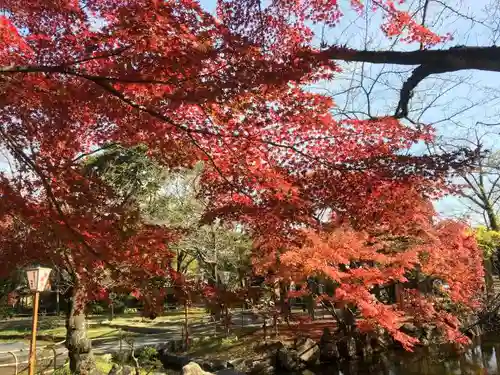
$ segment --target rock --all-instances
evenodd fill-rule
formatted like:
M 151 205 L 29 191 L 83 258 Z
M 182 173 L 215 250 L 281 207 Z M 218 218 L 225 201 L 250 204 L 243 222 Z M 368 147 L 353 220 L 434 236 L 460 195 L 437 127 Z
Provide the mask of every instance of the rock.
M 405 333 L 414 337 L 418 334 L 418 329 L 414 324 L 410 323 L 406 323 L 401 326 L 400 330 Z
M 284 348 L 280 348 L 277 353 L 276 364 L 277 368 L 282 369 L 288 371 L 296 371 L 300 369 L 301 365 L 298 352 L 296 350 Z
M 296 349 L 298 353 L 300 361 L 301 361 L 308 365 L 312 365 L 317 363 L 320 357 L 320 349 L 316 342 L 309 338 L 305 338 L 307 339 L 302 340 L 296 345 Z
M 193 362 L 189 362 L 189 363 L 182 367 L 182 375 L 214 375 L 213 373 L 207 372 L 202 369 L 197 363 Z
M 387 334 L 385 332 L 381 331 L 380 332 L 376 332 L 370 339 L 370 343 L 374 353 L 380 353 L 385 351 L 389 348 L 391 341 Z
M 236 368 L 242 365 L 245 361 L 245 359 L 243 358 L 236 358 L 227 362 L 226 367 L 229 368 Z
M 353 358 L 356 357 L 357 352 L 356 349 L 356 342 L 354 338 L 352 337 L 347 337 L 346 343 L 347 349 L 347 355 L 349 358 Z
M 356 341 L 357 347 L 357 353 L 358 355 L 364 357 L 362 358 L 367 358 L 371 356 L 373 354 L 373 350 L 371 344 L 369 336 L 366 334 L 360 334 Z
M 214 372 L 217 371 L 222 370 L 227 368 L 226 363 L 225 361 L 214 359 L 216 360 L 210 360 L 210 361 L 203 364 L 202 366 L 205 370 Z
M 135 375 L 135 370 L 134 368 L 130 366 L 126 366 L 120 367 L 119 365 L 115 364 L 114 363 L 111 369 L 108 374 L 109 375 Z
M 366 359 L 366 358 L 370 358 L 373 354 L 373 349 L 370 342 L 367 342 L 365 346 L 362 349 L 361 355 Z
M 228 368 L 220 370 L 215 373 L 217 375 L 244 375 L 244 374 L 234 369 L 230 368 Z
M 275 367 L 270 364 L 270 361 L 254 361 L 249 367 L 249 371 L 245 371 L 249 374 L 254 375 L 267 375 L 274 374 L 275 371 Z
M 335 339 L 331 334 L 330 330 L 327 328 L 325 328 L 321 337 L 319 345 L 320 355 L 320 361 L 325 362 L 333 362 L 337 360 L 339 356 L 337 345 Z
M 423 338 L 427 339 L 427 340 L 431 341 L 432 338 L 435 330 L 435 327 L 431 325 L 427 324 L 424 324 L 422 327 L 422 334 Z
M 189 358 L 185 356 L 180 356 L 173 354 L 170 353 L 165 350 L 161 350 L 159 351 L 158 352 L 158 358 L 164 367 L 167 368 L 179 369 L 191 362 Z
M 342 358 L 348 358 L 350 359 L 355 358 L 357 353 L 356 342 L 354 338 L 350 336 L 344 336 L 337 344 L 338 349 L 339 353 Z

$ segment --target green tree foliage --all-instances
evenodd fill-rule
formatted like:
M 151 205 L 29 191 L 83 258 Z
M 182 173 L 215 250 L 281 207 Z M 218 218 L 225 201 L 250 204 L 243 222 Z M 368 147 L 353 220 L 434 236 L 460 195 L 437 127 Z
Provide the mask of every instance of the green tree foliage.
M 500 246 L 500 231 L 490 230 L 487 227 L 481 226 L 476 229 L 476 236 L 478 244 L 483 251 L 485 259 L 490 259 L 495 253 Z
M 171 247 L 175 252 L 173 268 L 178 272 L 196 279 L 204 278 L 217 284 L 219 271 L 230 271 L 229 284 L 236 286 L 244 283 L 245 276 L 250 269 L 250 255 L 251 243 L 243 228 L 236 223 L 223 223 L 219 221 L 209 224 L 200 224 L 206 203 L 199 195 L 199 180 L 204 166 L 200 162 L 190 169 L 167 170 L 148 155 L 147 148 L 143 146 L 128 148 L 117 145 L 111 145 L 84 159 L 84 165 L 88 175 L 102 179 L 113 189 L 122 203 L 139 210 L 144 220 L 152 224 L 166 226 L 179 231 L 183 234 L 182 239 Z

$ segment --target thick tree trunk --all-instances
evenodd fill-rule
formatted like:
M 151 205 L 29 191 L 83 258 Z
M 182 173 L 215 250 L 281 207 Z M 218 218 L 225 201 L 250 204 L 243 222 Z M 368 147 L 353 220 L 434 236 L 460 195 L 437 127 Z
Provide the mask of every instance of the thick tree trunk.
M 85 304 L 85 292 L 76 286 L 73 289 L 72 297 L 68 306 L 68 312 L 66 318 L 66 328 L 67 332 L 66 339 L 66 345 L 68 352 L 69 362 L 71 373 L 85 375 L 91 374 L 95 368 L 94 360 L 92 355 L 91 342 L 87 335 L 86 319 L 84 310 Z
M 291 306 L 290 301 L 288 297 L 288 292 L 290 288 L 290 283 L 284 281 L 280 281 L 279 285 L 280 301 L 280 307 L 281 313 L 288 325 L 291 313 Z

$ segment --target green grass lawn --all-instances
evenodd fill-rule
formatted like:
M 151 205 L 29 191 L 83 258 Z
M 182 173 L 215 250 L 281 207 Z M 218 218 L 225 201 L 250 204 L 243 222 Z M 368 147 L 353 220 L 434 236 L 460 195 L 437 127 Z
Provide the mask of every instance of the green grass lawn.
M 88 332 L 89 337 L 93 339 L 102 338 L 107 338 L 121 335 L 120 329 L 126 331 L 128 327 L 135 327 L 156 328 L 160 330 L 173 324 L 182 324 L 184 317 L 184 310 L 167 311 L 162 315 L 153 320 L 141 317 L 137 314 L 126 314 L 117 316 L 113 320 L 109 320 L 109 316 L 88 316 L 89 325 Z M 28 318 L 8 319 L 0 322 L 0 341 L 16 341 L 30 338 L 31 332 L 31 320 Z M 42 340 L 50 342 L 55 342 L 64 340 L 66 335 L 65 323 L 63 317 L 58 317 L 40 316 L 37 336 Z M 203 308 L 191 308 L 188 315 L 190 324 L 203 321 L 208 316 Z
M 62 341 L 66 338 L 66 331 L 65 327 L 56 327 L 58 328 L 44 329 L 39 329 L 37 336 L 47 343 Z M 123 334 L 119 329 L 107 326 L 100 326 L 96 327 L 90 327 L 87 332 L 90 339 L 117 337 L 121 334 Z M 0 340 L 4 342 L 23 340 L 30 340 L 31 330 L 20 329 L 18 330 L 4 330 L 0 331 Z
M 96 368 L 100 373 L 104 374 L 108 374 L 113 366 L 113 363 L 103 356 L 94 356 Z M 69 375 L 71 374 L 69 370 L 69 363 L 57 369 L 51 375 Z M 140 375 L 150 375 L 153 371 L 146 368 L 140 368 Z M 20 375 L 28 375 L 28 370 L 24 370 L 20 372 Z
M 168 311 L 152 320 L 150 319 L 141 317 L 135 314 L 133 315 L 122 315 L 115 318 L 111 321 L 107 320 L 105 324 L 110 324 L 116 326 L 123 326 L 124 328 L 128 326 L 135 327 L 150 327 L 152 328 L 172 325 L 174 323 L 180 323 L 185 319 L 184 310 L 176 310 L 174 311 Z M 188 310 L 188 314 L 189 322 L 192 323 L 201 322 L 209 316 L 203 308 L 193 308 Z M 104 317 L 93 317 L 92 320 L 100 320 L 102 323 Z

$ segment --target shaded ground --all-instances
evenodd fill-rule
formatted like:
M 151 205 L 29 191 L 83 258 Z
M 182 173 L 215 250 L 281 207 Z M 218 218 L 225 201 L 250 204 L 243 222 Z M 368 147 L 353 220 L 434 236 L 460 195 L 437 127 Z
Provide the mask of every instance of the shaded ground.
M 324 327 L 333 325 L 332 321 L 319 320 L 314 322 L 296 321 L 290 325 L 280 324 L 277 338 L 270 338 L 274 333 L 273 328 L 268 325 L 266 339 L 262 330 L 263 320 L 247 311 L 233 311 L 230 337 L 225 337 L 224 328 L 217 324 L 201 309 L 192 309 L 189 314 L 189 337 L 202 339 L 191 347 L 190 354 L 199 357 L 208 357 L 228 360 L 252 355 L 257 358 L 260 354 L 256 350 L 263 342 L 277 340 L 285 341 L 302 332 L 318 340 Z M 146 320 L 136 315 L 119 316 L 111 322 L 104 317 L 90 317 L 89 334 L 96 356 L 130 349 L 130 342 L 136 348 L 159 345 L 174 340 L 181 340 L 184 336 L 184 311 L 175 311 L 153 320 Z M 9 319 L 0 323 L 0 352 L 16 350 L 20 371 L 26 368 L 28 359 L 31 318 Z M 41 348 L 52 342 L 64 341 L 65 335 L 64 320 L 58 317 L 42 317 L 40 319 L 39 339 L 37 347 Z M 14 374 L 13 357 L 7 353 L 0 353 L 0 375 Z M 40 362 L 39 368 L 54 369 L 54 353 L 50 350 L 45 350 L 37 355 Z M 58 345 L 56 352 L 56 364 L 58 368 L 64 365 L 67 358 L 67 352 L 63 345 Z
M 233 360 L 238 358 L 251 359 L 257 360 L 264 355 L 263 348 L 266 344 L 271 344 L 278 341 L 285 343 L 293 342 L 297 335 L 304 334 L 318 342 L 325 327 L 331 328 L 334 327 L 334 321 L 320 320 L 319 321 L 285 324 L 279 324 L 277 336 L 270 327 L 264 336 L 264 330 L 260 328 L 247 326 L 241 329 L 227 337 L 212 337 L 194 344 L 187 353 L 195 357 L 224 360 L 224 361 Z
M 169 328 L 174 323 L 178 324 L 184 321 L 184 311 L 178 310 L 166 312 L 161 316 L 153 320 L 140 318 L 137 314 L 123 315 L 119 316 L 111 321 L 105 316 L 92 316 L 88 317 L 89 328 L 88 333 L 91 338 L 96 338 L 105 335 L 119 335 L 119 328 L 126 330 L 137 328 L 150 328 L 151 330 L 145 332 L 137 329 L 138 333 L 160 333 L 162 328 Z M 21 317 L 0 321 L 0 340 L 29 340 L 31 335 L 31 317 Z M 59 341 L 64 340 L 66 332 L 64 327 L 65 323 L 62 317 L 43 315 L 39 317 L 38 338 L 42 340 L 51 341 Z M 190 322 L 201 322 L 208 319 L 208 317 L 204 310 L 196 308 L 190 310 L 189 315 Z

